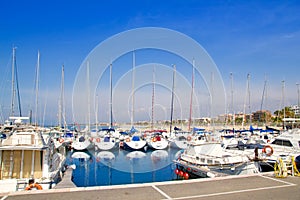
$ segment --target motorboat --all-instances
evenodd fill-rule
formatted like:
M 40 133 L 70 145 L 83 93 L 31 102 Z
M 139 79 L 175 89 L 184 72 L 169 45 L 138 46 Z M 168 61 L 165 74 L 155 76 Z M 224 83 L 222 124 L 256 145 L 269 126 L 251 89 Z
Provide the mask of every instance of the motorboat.
M 259 152 L 260 164 L 263 169 L 261 170 L 267 171 L 272 170 L 279 157 L 284 158 L 293 156 L 295 159 L 297 166 L 298 169 L 300 169 L 300 129 L 292 129 L 285 131 L 281 134 L 276 137 L 269 143 L 264 145 L 263 148 L 259 149 Z
M 208 143 L 189 145 L 187 149 L 183 151 L 183 152 L 177 160 L 174 161 L 177 166 L 177 174 L 181 174 L 187 178 L 192 177 L 212 177 L 232 175 L 251 174 L 256 173 L 260 173 L 256 164 L 252 161 L 250 157 L 249 152 L 245 152 L 238 150 L 227 149 L 223 148 L 219 142 L 212 142 Z

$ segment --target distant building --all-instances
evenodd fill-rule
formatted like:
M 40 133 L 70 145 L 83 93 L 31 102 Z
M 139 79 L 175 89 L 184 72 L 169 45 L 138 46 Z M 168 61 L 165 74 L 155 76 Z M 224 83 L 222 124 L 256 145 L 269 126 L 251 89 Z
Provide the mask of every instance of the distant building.
M 300 116 L 300 109 L 299 105 L 294 105 L 290 107 L 291 109 L 295 114 L 295 116 Z
M 252 120 L 256 122 L 267 122 L 271 120 L 272 116 L 271 112 L 267 110 L 258 110 L 260 111 L 253 112 L 252 115 Z

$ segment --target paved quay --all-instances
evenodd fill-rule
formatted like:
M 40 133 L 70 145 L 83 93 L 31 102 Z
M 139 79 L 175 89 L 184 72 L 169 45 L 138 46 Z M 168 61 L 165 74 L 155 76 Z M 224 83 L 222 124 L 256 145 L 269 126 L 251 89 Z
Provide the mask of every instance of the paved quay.
M 274 178 L 272 173 L 247 176 L 236 176 L 217 178 L 195 179 L 191 180 L 175 181 L 138 184 L 111 186 L 105 186 L 74 188 L 66 188 L 38 191 L 25 191 L 10 193 L 0 197 L 1 200 L 28 200 L 53 199 L 60 200 L 73 199 L 71 200 L 82 199 L 99 199 L 112 200 L 116 199 L 129 200 L 133 199 L 137 200 L 141 199 L 145 200 L 162 199 L 172 199 L 176 200 L 187 199 L 214 199 L 218 200 L 233 199 L 253 200 L 254 199 L 299 199 L 300 195 L 300 177 Z

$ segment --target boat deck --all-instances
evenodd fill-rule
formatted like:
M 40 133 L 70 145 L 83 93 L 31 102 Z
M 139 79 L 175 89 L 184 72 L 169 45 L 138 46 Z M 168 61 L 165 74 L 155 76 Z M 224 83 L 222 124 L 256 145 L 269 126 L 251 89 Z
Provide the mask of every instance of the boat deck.
M 274 178 L 273 173 L 265 173 L 265 174 L 245 176 L 233 176 L 213 178 L 198 179 L 178 181 L 160 182 L 140 184 L 136 184 L 112 186 L 103 186 L 80 188 L 67 188 L 38 191 L 29 191 L 15 192 L 0 196 L 0 200 L 25 200 L 29 199 L 33 200 L 48 199 L 64 199 L 104 199 L 108 200 L 119 199 L 125 200 L 134 199 L 136 200 L 141 199 L 145 200 L 162 199 L 221 199 L 241 199 L 245 200 L 260 199 L 298 199 L 300 195 L 299 184 L 300 186 L 300 177 L 292 177 L 292 176 L 282 179 Z

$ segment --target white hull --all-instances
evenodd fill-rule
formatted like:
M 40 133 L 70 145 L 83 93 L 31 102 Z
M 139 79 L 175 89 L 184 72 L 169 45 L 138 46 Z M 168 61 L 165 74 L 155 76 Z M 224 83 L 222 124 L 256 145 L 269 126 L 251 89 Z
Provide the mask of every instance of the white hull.
M 92 143 L 86 138 L 83 139 L 85 140 L 81 139 L 83 140 L 79 139 L 78 141 L 78 139 L 73 142 L 72 144 L 72 148 L 76 149 L 74 150 L 83 151 L 89 149 L 93 148 L 92 147 Z
M 164 139 L 160 141 L 151 141 L 147 143 L 150 148 L 157 150 L 162 150 L 167 148 L 169 144 L 170 143 L 166 140 Z
M 254 162 L 251 161 L 249 152 L 247 152 L 236 150 L 229 150 L 222 148 L 220 143 L 207 143 L 200 145 L 192 145 L 187 148 L 181 155 L 179 159 L 174 162 L 185 171 L 196 176 L 205 177 L 212 177 L 230 175 L 250 174 L 259 173 L 259 169 L 258 165 L 254 165 Z
M 94 143 L 95 147 L 96 148 L 100 150 L 104 150 L 104 151 L 113 149 L 118 147 L 118 143 L 116 139 L 111 137 L 106 137 L 102 138 L 98 138 L 94 139 Z
M 128 141 L 130 142 L 124 141 L 124 147 L 125 149 L 134 150 L 142 150 L 144 151 L 147 144 L 147 142 L 143 140 L 139 140 L 141 141 Z
M 170 139 L 170 146 L 171 148 L 186 149 L 188 146 L 188 141 L 185 139 L 181 139 L 181 140 L 178 138 L 174 138 L 176 139 Z

